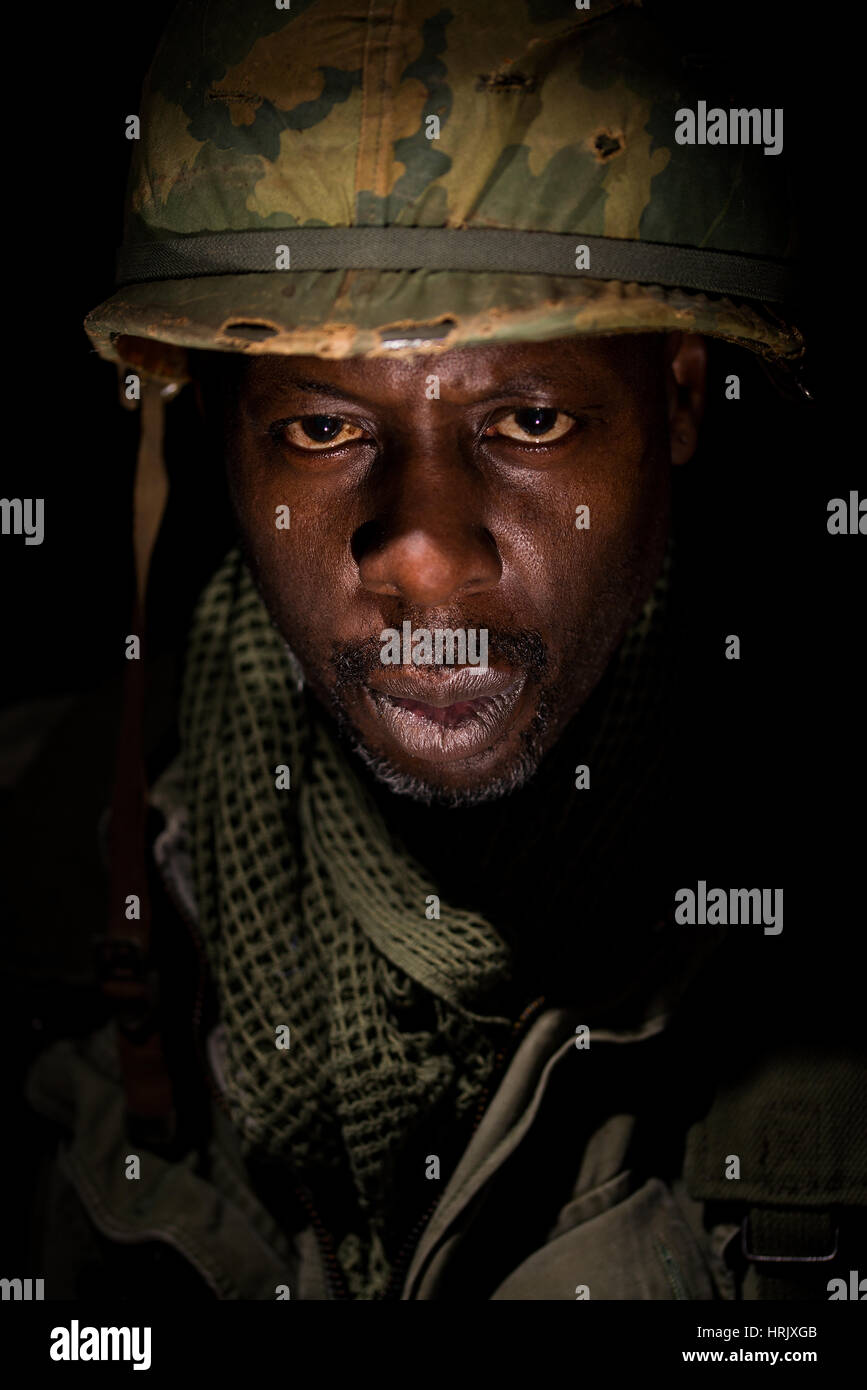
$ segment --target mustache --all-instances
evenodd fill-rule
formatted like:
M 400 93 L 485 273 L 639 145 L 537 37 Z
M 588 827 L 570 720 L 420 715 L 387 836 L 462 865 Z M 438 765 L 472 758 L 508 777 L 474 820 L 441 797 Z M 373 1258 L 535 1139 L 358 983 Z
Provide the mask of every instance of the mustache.
M 541 682 L 549 665 L 546 645 L 539 632 L 533 629 L 488 628 L 488 663 L 523 669 L 531 680 Z M 359 643 L 333 644 L 331 652 L 331 661 L 335 674 L 335 689 L 337 693 L 346 687 L 364 683 L 374 671 L 382 669 L 381 657 L 382 643 L 380 634 L 373 634 Z M 437 626 L 481 630 L 485 624 L 458 624 L 439 621 Z M 393 624 L 399 632 L 402 627 L 402 619 Z M 413 623 L 414 628 L 425 625 Z

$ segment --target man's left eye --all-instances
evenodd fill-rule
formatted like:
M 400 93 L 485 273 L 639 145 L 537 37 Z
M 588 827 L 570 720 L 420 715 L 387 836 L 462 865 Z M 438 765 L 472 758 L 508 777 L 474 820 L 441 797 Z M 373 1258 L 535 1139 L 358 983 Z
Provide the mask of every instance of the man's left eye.
M 529 407 L 510 412 L 490 425 L 484 432 L 486 436 L 502 436 L 519 442 L 542 443 L 552 443 L 562 438 L 571 430 L 575 423 L 574 417 L 553 408 L 541 407 Z

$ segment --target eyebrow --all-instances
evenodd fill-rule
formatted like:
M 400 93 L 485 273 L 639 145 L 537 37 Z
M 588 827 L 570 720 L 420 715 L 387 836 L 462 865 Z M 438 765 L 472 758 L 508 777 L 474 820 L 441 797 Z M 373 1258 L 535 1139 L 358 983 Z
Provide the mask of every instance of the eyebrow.
M 556 389 L 565 389 L 568 383 L 561 378 L 541 372 L 515 376 L 497 385 L 499 390 L 502 394 L 515 394 L 531 392 L 535 387 L 552 387 Z
M 561 378 L 544 373 L 534 373 L 530 375 L 518 376 L 492 385 L 489 395 L 532 395 L 536 388 L 545 388 L 559 390 L 569 389 L 569 384 Z M 305 377 L 293 377 L 287 387 L 304 393 L 334 397 L 358 404 L 366 404 L 366 398 L 341 388 L 335 384 Z
M 341 388 L 332 383 L 322 382 L 314 379 L 293 377 L 288 383 L 289 389 L 298 390 L 306 393 L 337 397 L 343 399 L 357 403 L 362 403 L 363 398 Z

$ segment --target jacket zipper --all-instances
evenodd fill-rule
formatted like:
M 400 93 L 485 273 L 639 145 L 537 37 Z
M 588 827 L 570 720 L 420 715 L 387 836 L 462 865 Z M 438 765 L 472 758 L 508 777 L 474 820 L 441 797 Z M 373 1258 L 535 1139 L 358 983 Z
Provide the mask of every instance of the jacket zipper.
M 351 1296 L 336 1254 L 334 1239 L 327 1230 L 314 1206 L 309 1190 L 298 1186 L 295 1190 L 296 1195 L 310 1217 L 322 1259 L 330 1294 L 333 1300 L 350 1300 Z
M 544 996 L 539 996 L 526 1007 L 513 1025 L 508 1038 L 496 1056 L 491 1075 L 479 1101 L 470 1137 L 476 1133 L 494 1090 L 501 1079 L 507 1063 L 514 1054 L 519 1039 L 544 1005 Z M 408 1267 L 423 1232 L 440 1202 L 442 1194 L 438 1194 L 422 1217 L 416 1223 L 402 1245 L 387 1286 L 382 1296 L 382 1301 L 398 1301 Z

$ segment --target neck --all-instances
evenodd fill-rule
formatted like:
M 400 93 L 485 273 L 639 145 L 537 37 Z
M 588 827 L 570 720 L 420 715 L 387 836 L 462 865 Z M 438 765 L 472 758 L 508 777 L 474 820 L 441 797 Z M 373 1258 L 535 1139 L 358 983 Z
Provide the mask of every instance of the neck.
M 525 787 L 493 802 L 458 808 L 429 805 L 391 792 L 355 759 L 354 766 L 376 803 L 392 837 L 431 875 L 431 889 L 461 908 L 481 911 L 508 941 L 514 941 L 525 924 L 528 912 L 536 913 L 562 881 L 564 864 L 574 857 L 575 841 L 586 812 L 575 784 L 575 765 L 587 759 L 587 752 L 598 729 L 609 685 L 604 680 L 582 712 L 571 721 Z

